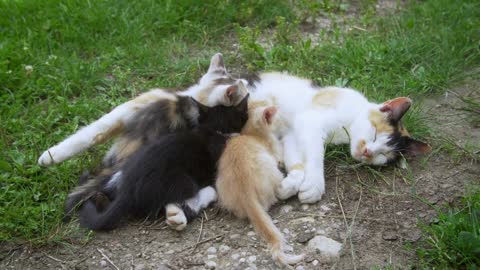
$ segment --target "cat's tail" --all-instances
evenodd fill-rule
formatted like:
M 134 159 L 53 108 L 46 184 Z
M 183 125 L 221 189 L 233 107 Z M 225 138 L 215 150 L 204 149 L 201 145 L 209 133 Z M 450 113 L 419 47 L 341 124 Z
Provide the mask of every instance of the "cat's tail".
M 87 200 L 80 209 L 79 212 L 80 226 L 88 228 L 92 230 L 111 230 L 117 228 L 127 215 L 130 204 L 130 198 L 123 198 L 123 196 L 117 196 L 106 208 L 104 211 L 100 211 L 96 206 L 91 200 Z
M 262 206 L 256 198 L 248 198 L 246 201 L 248 204 L 246 208 L 247 215 L 250 221 L 253 225 L 256 231 L 264 238 L 271 248 L 271 252 L 273 260 L 279 262 L 284 265 L 296 264 L 304 258 L 304 255 L 289 255 L 284 252 L 287 246 L 281 233 L 278 229 L 274 224 L 271 218 L 267 212 Z
M 74 213 L 75 209 L 79 207 L 87 200 L 103 189 L 104 185 L 111 179 L 111 173 L 106 173 L 107 169 L 100 174 L 92 178 L 89 172 L 86 172 L 81 175 L 78 182 L 79 185 L 68 195 L 65 201 L 64 209 L 65 213 L 63 220 L 64 222 L 68 222 L 72 217 Z

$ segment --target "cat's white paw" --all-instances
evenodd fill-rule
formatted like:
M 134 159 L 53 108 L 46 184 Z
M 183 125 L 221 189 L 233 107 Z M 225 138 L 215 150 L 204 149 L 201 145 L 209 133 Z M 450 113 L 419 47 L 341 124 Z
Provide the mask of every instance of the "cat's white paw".
M 43 153 L 38 160 L 38 164 L 42 166 L 48 166 L 59 163 L 69 158 L 69 153 L 64 151 L 63 151 L 57 147 L 52 147 Z
M 310 203 L 308 204 L 314 203 L 320 201 L 321 198 L 325 191 L 325 187 L 323 177 L 322 175 L 321 179 L 313 178 L 309 178 L 307 177 L 304 182 L 300 185 L 300 189 L 298 195 L 298 197 L 301 203 Z
M 185 229 L 187 225 L 187 219 L 182 209 L 178 206 L 174 204 L 168 204 L 166 208 L 166 222 L 168 226 L 172 229 L 179 231 L 181 231 Z
M 304 171 L 302 170 L 294 170 L 289 173 L 287 177 L 283 179 L 277 190 L 277 195 L 279 199 L 284 200 L 289 198 L 295 195 L 299 192 L 299 188 L 302 183 L 304 179 Z

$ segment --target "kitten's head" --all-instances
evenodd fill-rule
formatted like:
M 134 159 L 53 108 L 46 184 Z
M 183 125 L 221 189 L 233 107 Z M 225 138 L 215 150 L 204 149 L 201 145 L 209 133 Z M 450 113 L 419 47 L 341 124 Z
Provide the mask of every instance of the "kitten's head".
M 431 147 L 426 143 L 413 139 L 403 125 L 401 119 L 411 106 L 411 99 L 404 97 L 400 97 L 384 102 L 383 104 L 372 107 L 368 113 L 368 120 L 357 121 L 352 125 L 352 129 L 351 140 L 351 154 L 355 159 L 368 164 L 379 165 L 383 165 L 398 162 L 401 156 L 414 156 L 431 151 Z
M 242 129 L 242 134 L 255 134 L 259 135 L 271 132 L 278 120 L 277 107 L 270 107 L 261 105 L 257 106 L 258 102 L 252 102 L 249 106 L 249 118 L 243 130 Z
M 239 104 L 248 93 L 247 89 L 244 87 L 239 88 L 239 84 L 243 81 L 238 79 L 234 79 L 227 71 L 224 64 L 223 58 L 221 53 L 216 53 L 211 59 L 210 65 L 207 73 L 203 75 L 198 84 L 199 89 L 196 99 L 200 102 L 209 106 L 214 106 L 219 105 L 230 106 Z
M 248 119 L 248 100 L 249 96 L 248 94 L 236 105 L 232 106 L 216 105 L 218 106 L 209 107 L 202 104 L 192 98 L 191 99 L 196 105 L 199 108 L 198 123 L 200 127 L 216 131 L 227 134 L 230 133 L 239 133 L 247 121 Z M 244 87 L 242 83 L 240 87 Z

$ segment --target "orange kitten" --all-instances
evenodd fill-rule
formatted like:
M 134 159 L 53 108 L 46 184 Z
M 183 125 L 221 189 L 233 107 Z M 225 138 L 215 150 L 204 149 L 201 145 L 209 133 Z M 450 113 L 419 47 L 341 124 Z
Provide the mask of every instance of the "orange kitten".
M 249 104 L 249 119 L 242 130 L 241 135 L 230 139 L 219 162 L 216 186 L 219 198 L 219 202 L 222 207 L 232 212 L 239 218 L 248 218 L 260 236 L 264 238 L 271 249 L 273 259 L 285 265 L 294 264 L 303 259 L 303 255 L 288 255 L 284 253 L 284 248 L 288 247 L 281 233 L 273 222 L 267 211 L 271 206 L 277 202 L 277 190 L 284 176 L 277 167 L 282 157 L 282 150 L 280 142 L 271 131 L 277 117 L 275 117 L 277 111 L 275 107 L 256 107 Z

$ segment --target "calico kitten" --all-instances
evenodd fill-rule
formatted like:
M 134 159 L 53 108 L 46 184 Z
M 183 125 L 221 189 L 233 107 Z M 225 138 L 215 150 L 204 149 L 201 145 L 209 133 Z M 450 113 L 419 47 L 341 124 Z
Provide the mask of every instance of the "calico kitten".
M 87 126 L 82 128 L 72 135 L 60 143 L 50 148 L 41 155 L 38 161 L 38 165 L 47 166 L 62 162 L 80 153 L 97 144 L 101 144 L 118 135 L 122 135 L 127 132 L 126 127 L 138 121 L 138 112 L 151 105 L 158 102 L 176 102 L 178 96 L 163 89 L 154 89 L 142 94 L 134 99 L 116 107 L 109 113 Z M 203 104 L 210 106 L 222 105 L 229 106 L 236 105 L 244 98 L 247 93 L 245 89 L 241 91 L 236 90 L 240 81 L 232 78 L 225 69 L 222 55 L 219 52 L 212 57 L 208 71 L 202 77 L 197 84 L 190 87 L 186 91 L 176 92 L 181 96 L 191 96 Z M 130 147 L 123 145 L 124 138 L 120 138 L 109 151 L 109 155 L 105 158 L 108 160 L 112 155 L 116 155 L 118 150 Z
M 213 188 L 207 186 L 212 185 L 216 172 L 216 165 L 230 133 L 239 133 L 248 118 L 247 106 L 248 100 L 248 94 L 238 105 L 228 107 L 220 105 L 211 108 L 199 105 L 198 127 L 192 130 L 184 130 L 162 136 L 152 142 L 142 145 L 138 151 L 126 159 L 119 169 L 114 190 L 108 190 L 109 182 L 96 192 L 110 196 L 111 202 L 103 209 L 99 209 L 93 200 L 87 200 L 79 210 L 80 224 L 85 227 L 95 230 L 108 230 L 118 227 L 120 223 L 129 217 L 144 218 L 156 218 L 160 215 L 165 213 L 165 208 L 180 206 L 186 215 L 187 220 L 193 218 L 197 213 L 200 207 L 205 207 L 209 203 L 204 200 L 200 202 L 190 199 L 196 196 L 205 197 L 210 201 L 216 200 Z
M 249 118 L 240 135 L 229 140 L 220 159 L 218 169 L 218 175 L 216 183 L 220 206 L 232 212 L 239 218 L 248 218 L 260 236 L 264 238 L 269 245 L 273 259 L 285 265 L 294 264 L 303 259 L 303 255 L 286 255 L 283 249 L 287 246 L 281 233 L 274 224 L 267 212 L 272 205 L 277 202 L 276 193 L 284 176 L 278 168 L 278 164 L 282 161 L 282 146 L 271 130 L 274 125 L 276 111 L 275 107 L 253 107 L 251 102 L 249 113 Z

